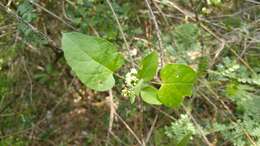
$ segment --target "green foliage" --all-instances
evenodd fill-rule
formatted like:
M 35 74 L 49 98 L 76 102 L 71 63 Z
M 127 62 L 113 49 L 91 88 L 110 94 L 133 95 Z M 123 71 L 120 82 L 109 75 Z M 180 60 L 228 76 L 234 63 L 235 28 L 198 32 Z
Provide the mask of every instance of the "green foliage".
M 220 5 L 222 1 L 220 0 L 207 0 L 207 3 L 210 5 Z
M 130 102 L 133 103 L 134 103 L 136 95 L 137 96 L 138 96 L 143 85 L 143 80 L 141 79 L 140 81 L 137 77 L 137 72 L 135 68 L 132 68 L 129 73 L 128 72 L 125 76 L 125 86 L 123 90 L 122 91 L 122 95 L 126 97 L 130 97 Z
M 245 146 L 243 145 L 250 146 L 254 146 L 254 144 L 248 140 L 248 138 L 245 134 L 245 130 L 253 139 L 257 146 L 258 145 L 260 144 L 260 133 L 259 121 L 254 121 L 250 119 L 243 119 L 243 121 L 237 121 L 236 123 L 230 124 L 224 124 L 216 123 L 212 126 L 214 130 L 220 132 L 223 137 L 225 141 L 229 141 L 230 142 L 235 146 Z
M 123 65 L 124 61 L 122 56 L 116 51 L 116 47 L 112 44 L 100 38 L 84 35 L 80 33 L 73 32 L 71 33 L 64 33 L 62 40 L 62 46 L 66 59 L 68 63 L 79 78 L 86 86 L 92 89 L 99 91 L 104 91 L 110 89 L 114 86 L 115 81 L 113 77 L 113 72 L 119 69 Z
M 210 71 L 210 73 L 214 74 L 213 77 L 215 74 L 215 79 L 226 80 L 231 80 L 229 79 L 235 80 L 238 82 L 245 84 L 260 86 L 260 79 L 259 75 L 256 75 L 249 72 L 248 71 L 245 66 L 239 64 L 234 61 L 231 61 L 230 58 L 225 58 L 224 60 L 224 64 L 220 64 L 216 67 L 218 67 L 217 71 Z
M 158 54 L 155 52 L 153 52 L 151 53 L 145 57 L 144 58 L 141 63 L 141 68 L 138 72 L 137 76 L 147 82 L 148 81 L 152 80 L 156 74 L 158 65 Z M 161 104 L 158 100 L 158 90 L 155 88 L 151 86 L 147 85 L 143 85 L 144 87 L 142 88 L 141 86 L 140 94 L 143 100 L 144 101 L 150 104 L 160 105 Z M 139 93 L 138 91 L 136 95 L 139 95 Z
M 106 41 L 99 38 L 84 35 L 76 32 L 70 33 L 64 33 L 62 40 L 62 47 L 64 51 L 65 57 L 68 63 L 79 78 L 86 86 L 92 89 L 99 91 L 104 91 L 110 89 L 114 86 L 115 82 L 113 76 L 113 72 L 119 69 L 123 63 L 123 59 L 121 55 L 117 53 L 115 47 L 110 43 Z M 126 88 L 122 92 L 124 96 L 129 96 L 132 104 L 136 98 L 134 97 L 139 95 L 141 90 L 141 96 L 145 102 L 152 104 L 163 104 L 170 107 L 176 107 L 180 105 L 182 101 L 184 96 L 191 96 L 193 84 L 196 78 L 196 73 L 189 67 L 185 65 L 177 64 L 169 64 L 164 67 L 161 72 L 161 78 L 163 83 L 157 94 L 157 90 L 151 86 L 147 86 L 142 89 L 143 81 L 148 81 L 152 79 L 156 73 L 158 64 L 158 57 L 157 53 L 153 52 L 144 58 L 144 59 L 141 63 L 141 68 L 138 73 L 133 69 L 130 73 L 126 75 Z M 139 81 L 137 77 L 144 79 Z M 157 99 L 157 95 L 160 101 L 160 103 Z
M 50 81 L 51 78 L 57 78 L 59 73 L 57 70 L 55 70 L 54 66 L 51 64 L 47 64 L 45 68 L 45 70 L 39 72 L 34 75 L 33 78 L 38 81 L 40 82 L 38 83 L 44 84 L 51 85 L 55 84 L 55 80 Z
M 186 23 L 188 24 L 183 24 L 177 25 L 173 31 L 164 33 L 163 35 L 163 39 L 166 43 L 165 44 L 166 48 L 176 61 L 174 62 L 184 64 L 190 64 L 194 63 L 195 59 L 201 56 L 201 45 L 200 40 L 202 36 L 202 35 L 206 37 L 207 33 L 201 33 L 201 31 L 199 27 L 195 24 L 191 23 Z
M 115 40 L 118 36 L 118 30 L 115 26 L 115 22 L 113 18 L 113 15 L 108 6 L 108 5 L 104 4 L 104 1 L 96 0 L 81 0 L 76 3 L 77 4 L 71 3 L 67 6 L 66 11 L 67 15 L 76 26 L 79 26 L 80 30 L 85 33 L 86 32 L 91 32 L 91 31 L 94 27 L 96 32 L 97 31 L 103 38 L 110 40 Z M 121 7 L 117 4 L 118 3 L 112 2 L 112 4 L 117 14 L 121 14 L 126 13 L 127 15 L 129 10 L 132 14 L 135 11 L 130 11 L 132 5 L 130 5 L 126 2 L 123 7 Z M 122 19 L 127 19 L 127 17 L 123 16 L 122 15 Z M 75 8 L 75 4 L 77 8 L 76 10 Z M 85 29 L 87 28 L 93 28 L 91 29 Z
M 196 24 L 188 23 L 190 24 L 183 24 L 176 26 L 175 30 L 173 32 L 175 42 L 176 46 L 176 49 L 180 51 L 189 50 L 195 50 L 200 49 L 200 44 L 198 40 L 200 32 L 199 29 Z
M 19 6 L 17 10 L 18 14 L 20 14 L 20 15 L 24 20 L 24 21 L 28 22 L 32 22 L 36 20 L 38 16 L 37 15 L 35 12 L 35 10 L 32 5 L 28 0 L 24 0 L 24 2 L 22 2 Z
M 169 107 L 177 107 L 182 103 L 184 96 L 191 96 L 192 92 L 193 84 L 195 81 L 196 77 L 196 73 L 194 70 L 187 66 L 182 64 L 167 64 L 161 71 L 160 75 L 163 83 L 162 83 L 160 88 L 159 90 L 141 80 L 138 81 L 135 74 L 136 74 L 134 70 L 130 70 L 132 71 L 126 75 L 126 88 L 123 89 L 123 95 L 126 96 L 130 97 L 131 103 L 133 103 L 136 96 L 137 96 L 141 95 L 142 99 L 146 102 L 150 104 L 160 105 L 161 104 L 165 105 Z M 142 74 L 144 75 L 148 75 L 150 80 L 151 76 L 152 77 L 150 73 L 149 74 L 150 70 L 147 69 L 145 73 L 143 68 L 142 70 Z M 145 68 L 149 68 L 150 65 L 147 62 L 148 67 L 144 66 L 142 67 Z M 153 71 L 154 75 L 156 71 L 155 67 Z
M 222 123 L 217 123 L 213 125 L 213 129 L 218 132 L 222 135 L 224 140 L 229 142 L 236 146 L 246 145 L 250 146 L 253 145 L 245 134 L 245 130 L 252 139 L 258 146 L 260 143 L 259 130 L 260 110 L 259 106 L 260 102 L 260 97 L 257 93 L 257 89 L 259 86 L 259 75 L 255 75 L 249 72 L 246 67 L 227 57 L 223 59 L 223 64 L 219 64 L 216 71 L 209 71 L 210 75 L 215 74 L 214 80 L 224 81 L 228 81 L 228 84 L 226 85 L 225 94 L 235 105 L 235 111 L 234 113 L 239 120 L 234 123 L 230 123 L 226 121 Z
M 156 146 L 172 146 L 176 145 L 176 143 L 174 139 L 170 138 L 165 135 L 165 129 L 163 128 L 159 128 L 161 129 L 155 129 L 153 136 L 153 140 Z
M 255 88 L 251 86 L 238 84 L 233 83 L 229 83 L 231 84 L 228 84 L 226 90 L 226 94 L 231 100 L 235 102 L 237 106 L 236 108 L 237 112 L 239 112 L 242 117 L 240 118 L 249 117 L 250 117 L 258 121 L 260 120 L 260 107 L 258 106 L 257 106 L 260 102 L 260 96 L 257 95 L 253 92 L 256 90 Z
M 165 128 L 161 128 L 159 129 L 155 129 L 154 134 L 153 133 L 154 137 L 153 140 L 155 144 L 155 146 L 188 146 L 191 140 L 191 136 L 193 135 L 189 134 L 188 134 L 181 139 L 180 141 L 176 141 L 176 139 L 171 137 L 168 137 L 165 133 Z
M 187 134 L 187 135 L 182 138 L 182 140 L 175 146 L 187 146 L 188 145 L 191 138 L 191 135 L 193 134 Z
M 7 46 L 4 46 L 0 51 L 0 68 L 3 68 L 4 66 L 8 65 L 8 64 L 11 60 L 17 56 L 17 49 L 14 47 L 13 46 L 5 48 Z M 1 69 L 0 70 L 1 72 Z
M 226 92 L 226 96 L 230 98 L 236 105 L 235 113 L 239 119 L 234 123 L 230 123 L 226 122 L 222 123 L 215 123 L 212 128 L 214 131 L 218 131 L 223 137 L 225 141 L 229 141 L 235 146 L 239 146 L 244 145 L 253 146 L 254 144 L 253 145 L 246 134 L 245 136 L 245 130 L 252 139 L 258 146 L 260 143 L 260 122 L 259 124 L 260 118 L 260 107 L 258 106 L 260 103 L 260 96 L 256 95 L 254 92 L 256 91 L 255 87 L 247 85 L 243 85 L 237 82 L 232 82 L 227 85 L 225 92 Z
M 0 110 L 1 108 L 3 96 L 4 98 L 9 92 L 10 88 L 12 85 L 13 81 L 11 77 L 8 74 L 6 70 L 6 69 L 8 65 L 15 56 L 16 58 L 16 51 L 14 47 L 9 47 L 11 48 L 2 48 L 2 50 L 0 50 Z
M 226 27 L 230 29 L 234 28 L 238 28 L 242 26 L 242 21 L 240 17 L 236 17 L 232 16 L 234 17 L 228 17 L 223 20 L 223 22 L 226 26 Z
M 205 77 L 206 76 L 209 65 L 209 59 L 206 57 L 201 57 L 200 59 L 199 57 L 198 71 L 197 70 L 198 74 L 198 77 Z
M 138 72 L 138 77 L 144 79 L 144 81 L 148 81 L 153 79 L 156 74 L 157 69 L 158 65 L 158 54 L 155 52 L 153 52 L 151 53 L 144 58 L 141 63 L 141 67 L 139 68 L 141 68 Z
M 35 45 L 42 45 L 47 43 L 47 42 L 46 38 L 44 38 L 39 34 L 34 31 L 28 24 L 35 22 L 38 18 L 38 16 L 35 9 L 34 9 L 32 5 L 28 0 L 25 0 L 18 6 L 17 11 L 18 13 L 21 18 L 21 21 L 19 21 L 18 26 L 18 30 L 22 38 L 26 41 L 31 43 Z
M 197 132 L 194 125 L 193 124 L 190 120 L 188 116 L 189 115 L 181 114 L 180 119 L 179 119 L 176 121 L 171 123 L 171 125 L 167 127 L 165 127 L 165 133 L 168 137 L 172 138 L 177 142 L 180 144 L 183 143 L 188 143 L 187 141 L 192 139 L 192 135 L 193 136 L 197 134 Z
M 162 84 L 160 88 L 158 93 L 159 99 L 160 102 L 169 107 L 178 107 L 181 103 L 183 100 L 184 96 L 191 96 L 192 92 L 193 84 L 195 82 L 196 78 L 196 72 L 191 68 L 185 65 L 179 64 L 168 64 L 160 71 L 160 75 L 162 82 Z
M 25 141 L 25 140 L 19 138 L 9 137 L 7 138 L 1 139 L 0 141 L 0 145 L 3 146 L 28 146 L 29 145 L 29 141 Z
M 116 120 L 119 115 L 128 125 L 138 137 L 149 137 L 149 128 L 153 128 L 152 136 L 145 145 L 152 146 L 171 146 L 206 145 L 187 115 L 179 114 L 184 112 L 183 108 L 172 109 L 188 103 L 192 110 L 191 114 L 202 129 L 205 135 L 213 145 L 248 146 L 252 145 L 249 135 L 256 144 L 260 145 L 259 139 L 260 131 L 260 104 L 259 89 L 260 85 L 259 34 L 257 22 L 260 15 L 258 8 L 253 1 L 195 0 L 166 0 L 150 3 L 161 33 L 163 48 L 160 55 L 155 52 L 148 54 L 151 50 L 158 50 L 157 30 L 146 4 L 142 1 L 110 0 L 116 15 L 112 12 L 106 0 L 67 0 L 63 1 L 47 0 L 4 0 L 0 3 L 9 8 L 0 10 L 0 135 L 0 145 L 12 145 L 16 146 L 31 145 L 93 145 L 97 146 L 110 145 L 137 145 L 136 140 L 126 128 L 122 128 L 123 124 Z M 114 107 L 116 114 L 110 135 L 106 133 L 109 123 L 109 108 L 108 93 L 95 91 L 106 91 L 113 87 Z M 123 66 L 124 61 L 122 56 L 127 54 L 122 36 L 115 18 L 118 19 L 127 42 L 129 43 L 131 59 Z M 60 47 L 60 38 L 61 30 L 82 32 L 64 33 Z M 158 56 L 163 56 L 162 61 L 165 66 L 158 68 Z M 79 79 L 75 80 L 68 71 L 68 65 Z M 192 96 L 192 89 L 197 92 L 188 100 L 183 100 L 187 96 Z M 174 14 L 180 14 L 184 12 L 188 15 L 184 18 Z M 118 44 L 122 49 L 118 52 L 114 44 Z M 155 114 L 159 117 L 152 127 Z M 200 78 L 196 83 L 197 88 L 193 88 L 196 78 Z M 220 53 L 217 58 L 212 59 L 216 52 Z M 225 41 L 224 48 L 220 43 L 220 39 Z M 17 47 L 17 54 L 10 51 Z M 230 109 L 232 115 L 228 114 L 226 108 Z M 160 106 L 166 106 L 171 108 L 161 107 L 157 108 L 153 105 Z M 59 52 L 57 48 L 62 48 L 64 52 Z M 229 51 L 233 48 L 237 53 Z M 206 125 L 212 129 L 204 129 Z M 93 90 L 85 89 L 84 85 Z M 196 68 L 196 72 L 189 67 Z M 100 38 L 88 35 L 100 36 Z M 222 109 L 224 102 L 226 106 Z M 140 100 L 146 103 L 142 104 Z M 136 63 L 141 60 L 140 64 Z
M 10 85 L 10 81 L 5 74 L 0 73 L 0 108 L 1 106 L 1 101 L 2 99 L 5 95 L 6 94 L 8 93 L 8 88 Z

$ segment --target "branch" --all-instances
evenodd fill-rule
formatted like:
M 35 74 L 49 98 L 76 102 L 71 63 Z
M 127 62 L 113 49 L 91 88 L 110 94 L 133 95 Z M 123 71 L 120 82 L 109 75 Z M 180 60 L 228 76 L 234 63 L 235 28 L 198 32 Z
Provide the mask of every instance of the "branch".
M 134 61 L 131 55 L 130 50 L 130 46 L 127 41 L 125 33 L 124 33 L 121 25 L 118 18 L 116 13 L 115 12 L 113 7 L 110 1 L 111 0 L 106 0 L 113 14 L 114 18 L 115 19 L 117 24 L 122 37 L 125 44 L 126 48 L 128 52 L 128 55 L 130 59 L 130 64 L 131 62 L 132 67 L 134 67 Z
M 148 1 L 149 0 L 145 0 L 145 2 L 148 8 L 150 16 L 155 26 L 157 38 L 158 39 L 160 54 L 160 63 L 161 61 L 160 66 L 162 69 L 163 63 L 164 54 L 163 49 L 163 45 L 161 37 L 161 32 L 159 26 L 157 22 L 157 20 Z

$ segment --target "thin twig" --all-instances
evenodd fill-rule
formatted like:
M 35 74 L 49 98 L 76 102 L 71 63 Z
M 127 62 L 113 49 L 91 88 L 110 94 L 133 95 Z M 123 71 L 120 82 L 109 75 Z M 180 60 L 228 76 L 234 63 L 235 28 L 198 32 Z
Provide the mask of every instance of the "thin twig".
M 171 1 L 167 0 L 162 4 L 168 5 L 176 9 L 187 17 L 191 19 L 192 21 L 196 21 L 196 14 L 188 10 L 183 8 L 176 3 L 177 2 L 173 2 Z M 224 41 L 226 40 L 220 37 L 212 31 L 205 25 L 202 23 L 200 23 L 200 27 L 202 28 L 214 37 L 220 42 L 220 46 L 218 50 L 217 49 L 216 54 L 213 60 L 214 63 L 214 60 L 218 57 L 225 47 L 226 42 Z M 200 21 L 204 22 L 207 20 L 203 18 L 198 16 L 197 19 L 198 20 L 202 20 Z M 162 3 L 160 0 L 154 0 L 155 2 Z
M 115 19 L 117 24 L 122 37 L 126 47 L 127 51 L 130 61 L 130 62 L 133 68 L 135 66 L 134 61 L 131 55 L 130 50 L 130 46 L 126 38 L 126 36 L 120 23 L 116 13 L 115 12 L 113 7 L 110 1 L 111 0 L 106 0 L 113 14 L 114 18 Z
M 163 114 L 167 117 L 172 120 L 177 120 L 175 118 L 166 112 L 162 110 L 158 107 L 155 106 L 151 106 L 158 111 Z
M 107 131 L 111 132 L 113 127 L 114 116 L 115 110 L 113 99 L 113 94 L 111 88 L 109 91 L 109 97 L 110 111 L 110 115 L 109 130 Z
M 33 81 L 30 74 L 28 69 L 26 65 L 24 55 L 22 58 L 22 62 L 24 69 L 25 72 L 28 78 L 30 85 L 30 99 L 32 103 L 33 98 L 32 100 L 33 92 Z
M 260 2 L 255 0 L 247 0 L 245 1 L 250 2 L 257 5 L 260 5 Z
M 204 83 L 204 84 L 215 97 L 220 101 L 223 106 L 228 112 L 230 114 L 231 118 L 235 119 L 237 118 L 232 114 L 232 112 L 228 106 L 223 102 L 225 101 L 222 101 L 218 95 L 211 87 L 205 79 L 203 83 Z M 252 138 L 244 128 L 239 126 L 242 131 L 243 131 L 245 135 L 254 146 L 256 146 L 256 144 L 254 140 Z M 232 119 L 231 120 L 231 122 L 233 122 Z
M 141 146 L 142 144 L 142 142 L 141 141 L 135 133 L 129 126 L 122 118 L 116 111 L 115 114 L 118 118 L 128 130 L 134 137 Z
M 123 141 L 117 136 L 115 134 L 112 130 L 110 133 L 114 138 L 116 140 L 123 145 L 128 145 Z
M 60 54 L 62 51 L 63 50 L 57 47 L 58 46 L 54 40 L 53 40 L 48 36 L 42 32 L 40 31 L 35 27 L 31 24 L 26 21 L 25 21 L 18 15 L 12 10 L 0 2 L 0 7 L 3 7 L 6 12 L 10 15 L 16 18 L 17 20 L 17 21 L 21 22 L 25 24 L 36 33 L 40 34 L 41 36 L 49 42 L 49 45 L 51 45 L 51 48 L 55 53 Z
M 112 89 L 110 89 L 109 92 L 109 97 L 108 95 L 110 108 L 110 113 L 109 126 L 107 136 L 107 142 L 109 140 L 109 136 L 111 132 L 112 133 L 113 124 L 114 118 L 115 109 L 113 100 L 113 96 Z
M 231 48 L 230 51 L 243 63 L 251 72 L 252 73 L 255 75 L 258 75 L 256 73 L 252 68 L 244 59 L 239 56 L 233 48 Z
M 150 16 L 155 26 L 157 38 L 158 39 L 160 54 L 160 66 L 162 69 L 163 63 L 164 53 L 162 40 L 161 37 L 161 31 L 160 29 L 156 18 L 150 5 L 148 0 L 145 0 L 145 2 L 148 8 Z
M 39 4 L 31 0 L 29 0 L 30 3 L 41 9 L 55 18 L 63 23 L 69 27 L 74 30 L 75 30 L 77 29 L 70 24 L 65 21 L 60 17 L 55 14 L 42 6 Z
M 186 17 L 193 18 L 195 17 L 195 14 L 194 13 L 189 11 L 189 10 L 183 8 L 175 2 L 167 0 L 165 0 L 163 3 L 163 4 L 172 6 L 173 7 L 186 16 Z M 158 0 L 153 0 L 158 3 L 162 3 L 162 1 Z
M 211 144 L 211 143 L 207 138 L 205 134 L 205 133 L 201 127 L 195 119 L 190 113 L 187 108 L 183 105 L 182 106 L 183 108 L 189 116 L 190 118 L 193 122 L 197 128 L 203 139 L 208 146 L 213 146 L 213 144 Z
M 163 18 L 166 23 L 166 25 L 169 25 L 169 23 L 165 14 L 160 7 L 156 2 L 152 0 L 153 5 L 157 8 L 159 13 L 161 14 Z M 156 14 L 156 13 L 155 12 L 155 14 Z
M 154 119 L 151 127 L 147 135 L 145 142 L 147 144 L 149 141 L 155 126 L 158 119 L 158 115 L 157 113 Z

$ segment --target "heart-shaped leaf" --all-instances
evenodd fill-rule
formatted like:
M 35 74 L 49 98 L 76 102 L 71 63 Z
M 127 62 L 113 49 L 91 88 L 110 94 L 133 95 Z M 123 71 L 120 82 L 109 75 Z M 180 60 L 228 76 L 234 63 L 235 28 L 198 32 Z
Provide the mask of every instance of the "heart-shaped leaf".
M 147 81 L 152 80 L 156 73 L 158 65 L 158 54 L 155 52 L 153 52 L 151 53 L 144 58 L 141 63 L 141 68 L 138 72 L 138 77 L 144 79 L 144 81 Z
M 161 105 L 161 103 L 158 99 L 158 90 L 155 88 L 151 86 L 148 86 L 144 87 L 141 91 L 141 98 L 147 103 L 157 105 Z
M 118 53 L 115 46 L 111 43 L 103 39 L 97 37 L 89 36 L 80 33 L 74 32 L 68 33 L 63 33 L 62 42 L 62 46 L 64 53 L 65 58 L 68 63 L 72 69 L 81 81 L 88 87 L 95 90 L 100 91 L 105 91 L 112 88 L 114 85 L 115 81 L 113 77 L 113 72 L 120 68 L 124 62 L 122 55 Z
M 160 75 L 162 82 L 162 84 L 160 88 L 158 93 L 159 101 L 165 105 L 169 107 L 178 107 L 181 103 L 182 102 L 184 97 L 187 96 L 191 96 L 192 92 L 193 83 L 195 82 L 196 78 L 196 72 L 191 68 L 185 65 L 181 64 L 168 64 L 160 71 Z

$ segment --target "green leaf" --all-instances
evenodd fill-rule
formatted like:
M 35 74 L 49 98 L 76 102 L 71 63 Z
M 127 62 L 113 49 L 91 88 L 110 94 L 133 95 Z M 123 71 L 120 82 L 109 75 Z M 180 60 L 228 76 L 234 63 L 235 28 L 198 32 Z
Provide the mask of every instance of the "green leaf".
M 161 105 L 161 103 L 158 99 L 158 90 L 155 88 L 151 86 L 148 86 L 144 87 L 141 91 L 141 98 L 147 103 L 157 105 Z
M 141 68 L 138 72 L 138 77 L 144 79 L 144 81 L 147 81 L 152 80 L 156 73 L 158 65 L 158 54 L 155 52 L 153 52 L 151 53 L 144 58 L 141 63 Z
M 62 46 L 64 53 L 65 58 L 68 63 L 72 69 L 81 81 L 88 87 L 97 91 L 105 91 L 111 89 L 114 85 L 115 81 L 113 77 L 113 72 L 119 69 L 123 65 L 124 61 L 122 55 L 118 53 L 115 46 L 111 43 L 103 39 L 97 37 L 89 36 L 80 33 L 74 32 L 68 33 L 63 33 L 62 42 Z
M 191 68 L 185 65 L 181 64 L 168 64 L 161 70 L 160 75 L 162 82 L 162 84 L 159 90 L 158 94 L 159 98 L 158 98 L 161 103 L 169 107 L 178 107 L 181 103 L 183 100 L 184 96 L 191 96 L 192 92 L 193 83 L 195 82 L 196 76 L 196 72 Z
M 142 78 L 141 81 L 140 79 L 136 85 L 135 85 L 134 89 L 135 95 L 139 96 L 137 95 L 139 95 L 141 90 L 143 86 L 144 81 Z

